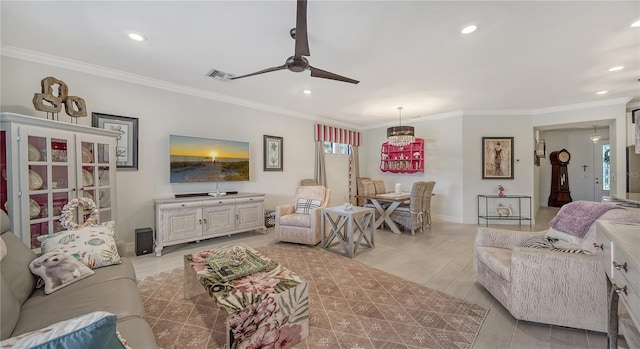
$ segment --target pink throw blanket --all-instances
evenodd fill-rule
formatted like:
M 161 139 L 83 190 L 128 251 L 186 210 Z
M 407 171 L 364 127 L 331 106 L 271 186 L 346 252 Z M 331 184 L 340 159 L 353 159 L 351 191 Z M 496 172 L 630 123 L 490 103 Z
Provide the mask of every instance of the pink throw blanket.
M 577 201 L 566 204 L 562 207 L 559 212 L 548 224 L 554 229 L 583 239 L 591 225 L 603 214 L 612 209 L 620 209 L 620 207 L 612 204 L 608 204 L 586 201 Z

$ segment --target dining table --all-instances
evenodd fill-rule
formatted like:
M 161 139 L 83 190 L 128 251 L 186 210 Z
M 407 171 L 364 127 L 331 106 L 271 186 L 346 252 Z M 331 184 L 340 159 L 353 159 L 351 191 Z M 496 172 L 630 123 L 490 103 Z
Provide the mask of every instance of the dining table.
M 394 234 L 400 234 L 402 233 L 400 229 L 390 216 L 401 204 L 410 202 L 410 192 L 402 192 L 398 193 L 392 192 L 389 193 L 384 193 L 372 195 L 356 195 L 356 197 L 368 200 L 372 203 L 379 214 L 379 216 L 374 223 L 374 228 L 378 229 L 384 221 Z

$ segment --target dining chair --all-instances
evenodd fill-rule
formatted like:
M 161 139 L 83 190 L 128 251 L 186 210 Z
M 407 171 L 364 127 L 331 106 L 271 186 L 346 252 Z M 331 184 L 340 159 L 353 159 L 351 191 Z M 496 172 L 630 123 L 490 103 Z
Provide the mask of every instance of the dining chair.
M 431 201 L 433 194 L 433 190 L 435 186 L 436 182 L 434 181 L 428 181 L 424 193 L 423 200 L 425 200 L 425 212 L 429 228 L 431 228 L 432 221 L 431 216 Z
M 357 195 L 374 195 L 376 194 L 375 190 L 375 186 L 372 180 L 368 178 L 357 178 Z M 363 198 L 357 198 L 357 206 L 363 207 L 370 201 Z
M 386 193 L 384 182 L 384 180 L 378 179 L 374 179 L 373 181 L 372 179 L 374 186 L 376 195 Z
M 372 180 L 374 188 L 374 194 L 377 195 L 386 193 L 386 190 L 384 184 L 384 180 L 380 179 L 376 179 Z M 364 206 L 365 207 L 370 207 L 375 208 L 374 204 L 368 200 L 365 201 L 367 201 Z M 380 205 L 385 209 L 391 204 L 387 202 L 381 202 Z M 375 214 L 375 215 L 376 221 L 380 215 L 380 214 L 376 209 Z M 384 222 L 382 226 L 384 228 L 386 224 Z
M 410 200 L 409 204 L 402 204 L 391 213 L 391 219 L 402 226 L 411 230 L 411 234 L 415 236 L 415 231 L 420 228 L 423 232 L 426 224 L 431 226 L 430 205 L 433 189 L 435 185 L 434 181 L 424 182 L 426 181 L 418 181 L 413 184 L 410 196 Z

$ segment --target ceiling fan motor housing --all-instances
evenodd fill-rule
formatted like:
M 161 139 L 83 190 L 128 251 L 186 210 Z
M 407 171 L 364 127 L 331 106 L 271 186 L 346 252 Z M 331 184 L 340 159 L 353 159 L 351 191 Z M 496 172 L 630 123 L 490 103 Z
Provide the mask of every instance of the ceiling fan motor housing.
M 287 69 L 293 72 L 301 72 L 305 70 L 309 67 L 309 63 L 307 59 L 301 56 L 297 60 L 295 56 L 292 56 L 287 59 L 286 64 Z

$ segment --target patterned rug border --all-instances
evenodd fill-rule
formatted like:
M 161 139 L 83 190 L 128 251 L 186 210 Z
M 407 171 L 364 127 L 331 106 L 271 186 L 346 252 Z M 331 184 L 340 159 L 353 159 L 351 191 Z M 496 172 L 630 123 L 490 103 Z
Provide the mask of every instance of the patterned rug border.
M 309 285 L 311 334 L 307 339 L 293 348 L 299 349 L 332 348 L 357 349 L 472 348 L 488 313 L 488 308 L 458 298 L 349 258 L 315 247 L 283 243 L 262 245 L 255 249 L 307 279 Z M 146 317 L 152 327 L 160 348 L 203 348 L 220 349 L 228 347 L 218 344 L 226 342 L 225 316 L 209 296 L 205 294 L 186 300 L 182 298 L 183 267 L 145 277 L 137 282 L 145 305 Z

